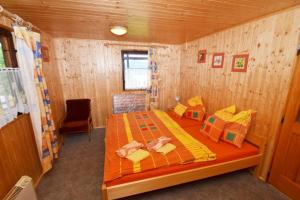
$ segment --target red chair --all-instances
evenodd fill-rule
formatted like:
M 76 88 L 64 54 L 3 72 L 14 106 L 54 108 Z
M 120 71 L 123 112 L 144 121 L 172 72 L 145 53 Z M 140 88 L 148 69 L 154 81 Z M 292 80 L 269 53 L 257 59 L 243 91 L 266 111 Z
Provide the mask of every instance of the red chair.
M 93 128 L 93 126 L 91 114 L 91 100 L 89 99 L 73 99 L 71 100 L 67 100 L 66 103 L 67 110 L 66 115 L 61 125 L 59 130 L 61 135 L 62 133 L 63 135 L 63 144 L 64 142 L 64 138 L 65 134 L 76 133 L 87 133 L 89 136 L 89 141 L 91 141 L 91 132 Z

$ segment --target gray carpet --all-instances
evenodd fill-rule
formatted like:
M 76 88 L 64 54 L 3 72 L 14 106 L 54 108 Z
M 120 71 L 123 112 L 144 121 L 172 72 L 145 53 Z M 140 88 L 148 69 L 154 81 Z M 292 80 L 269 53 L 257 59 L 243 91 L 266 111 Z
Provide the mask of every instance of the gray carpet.
M 102 182 L 103 169 L 104 141 L 105 129 L 95 129 L 92 135 L 92 141 L 88 142 L 88 136 L 81 134 L 68 136 L 65 140 L 65 144 L 60 153 L 59 158 L 55 163 L 54 168 L 44 176 L 37 190 L 39 200 L 101 200 L 100 185 Z M 246 170 L 236 172 L 186 184 L 130 197 L 125 199 L 132 199 L 136 200 L 141 199 L 150 200 L 154 199 L 165 200 L 178 200 L 187 199 L 194 200 L 198 199 L 213 200 L 277 200 L 286 200 L 288 198 L 273 187 L 273 186 L 258 180 Z

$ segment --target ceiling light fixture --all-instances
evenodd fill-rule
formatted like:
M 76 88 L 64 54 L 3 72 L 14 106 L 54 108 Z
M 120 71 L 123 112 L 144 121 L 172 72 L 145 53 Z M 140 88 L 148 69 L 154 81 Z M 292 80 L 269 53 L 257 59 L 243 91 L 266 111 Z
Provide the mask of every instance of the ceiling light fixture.
M 112 26 L 110 30 L 112 33 L 119 36 L 123 35 L 127 33 L 127 28 L 122 26 Z

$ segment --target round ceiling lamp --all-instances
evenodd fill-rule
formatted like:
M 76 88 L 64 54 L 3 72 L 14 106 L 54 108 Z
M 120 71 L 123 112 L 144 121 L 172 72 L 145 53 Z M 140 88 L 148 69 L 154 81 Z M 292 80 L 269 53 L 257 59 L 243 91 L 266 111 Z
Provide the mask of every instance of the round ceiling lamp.
M 126 34 L 127 32 L 127 28 L 123 26 L 112 26 L 110 30 L 113 34 L 120 36 Z

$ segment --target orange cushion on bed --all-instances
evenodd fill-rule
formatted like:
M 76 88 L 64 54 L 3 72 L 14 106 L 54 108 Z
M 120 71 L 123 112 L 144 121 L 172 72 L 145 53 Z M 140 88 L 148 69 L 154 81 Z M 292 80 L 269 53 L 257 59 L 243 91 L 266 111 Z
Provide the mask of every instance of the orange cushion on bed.
M 190 119 L 183 117 L 184 118 L 179 118 L 174 112 L 170 110 L 171 111 L 167 111 L 167 114 L 178 124 L 182 127 L 185 128 L 185 127 L 200 126 L 201 124 L 201 122 L 196 120 Z
M 221 119 L 215 115 L 211 115 L 205 120 L 201 127 L 200 131 L 203 135 L 207 136 L 212 140 L 216 142 L 218 142 L 224 130 L 224 128 L 227 123 L 227 122 Z
M 194 120 L 203 121 L 205 114 L 205 107 L 202 105 L 198 105 L 196 106 L 189 106 L 186 111 L 184 115 L 185 118 L 193 119 Z

